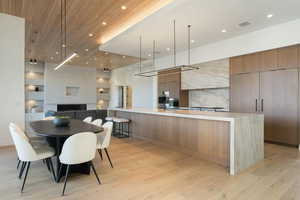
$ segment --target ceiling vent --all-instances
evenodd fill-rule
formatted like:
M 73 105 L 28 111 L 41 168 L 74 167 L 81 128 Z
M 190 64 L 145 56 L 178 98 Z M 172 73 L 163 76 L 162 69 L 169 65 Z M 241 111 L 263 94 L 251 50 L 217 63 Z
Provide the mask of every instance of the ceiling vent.
M 247 21 L 243 22 L 238 25 L 241 27 L 245 27 L 250 25 L 251 23 Z

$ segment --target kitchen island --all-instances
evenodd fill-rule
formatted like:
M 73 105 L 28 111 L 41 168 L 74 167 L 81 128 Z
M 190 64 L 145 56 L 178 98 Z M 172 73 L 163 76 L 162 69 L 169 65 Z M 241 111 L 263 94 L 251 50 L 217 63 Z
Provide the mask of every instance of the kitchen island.
M 239 172 L 253 165 L 264 158 L 264 116 L 260 114 L 254 114 L 222 112 L 209 112 L 190 110 L 174 110 L 152 109 L 138 108 L 126 109 L 114 108 L 108 110 L 111 116 L 126 118 L 131 120 L 130 126 L 131 136 L 148 140 L 155 143 L 187 153 L 205 160 L 211 161 L 229 169 L 230 175 L 235 175 Z

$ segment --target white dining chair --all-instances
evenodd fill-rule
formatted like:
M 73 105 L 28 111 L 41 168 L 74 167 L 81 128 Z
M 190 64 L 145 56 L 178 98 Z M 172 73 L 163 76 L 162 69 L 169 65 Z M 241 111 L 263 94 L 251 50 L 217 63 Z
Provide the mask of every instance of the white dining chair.
M 107 122 L 102 126 L 104 129 L 104 131 L 98 134 L 97 135 L 97 148 L 100 156 L 103 161 L 102 150 L 103 148 L 105 152 L 112 168 L 113 168 L 113 165 L 108 152 L 107 148 L 109 147 L 112 133 L 113 126 L 113 122 Z
M 86 117 L 83 121 L 87 123 L 91 123 L 92 121 L 92 117 L 90 116 L 88 117 Z
M 102 119 L 97 119 L 93 121 L 92 120 L 91 124 L 101 127 L 102 125 Z
M 17 130 L 22 136 L 23 137 L 28 141 L 34 146 L 42 146 L 47 145 L 45 139 L 42 137 L 37 136 L 29 137 L 19 126 L 14 123 L 10 123 L 9 126 Z M 21 165 L 21 161 L 22 160 L 18 159 L 17 169 L 19 169 L 20 163 Z M 24 164 L 22 164 L 22 165 L 24 169 Z M 19 176 L 20 178 L 20 175 Z
M 59 171 L 59 177 L 61 177 L 62 168 L 63 164 L 68 166 L 67 167 L 65 176 L 65 180 L 63 189 L 62 196 L 64 195 L 68 176 L 69 175 L 69 171 L 70 165 L 72 165 L 84 163 L 90 163 L 90 164 L 99 184 L 101 184 L 100 180 L 98 176 L 92 161 L 95 157 L 97 140 L 96 134 L 95 134 L 91 132 L 82 132 L 84 133 L 79 133 L 71 136 L 66 140 L 62 148 L 62 151 L 59 157 L 61 163 Z
M 20 129 L 12 123 L 10 123 L 9 128 L 13 141 L 15 145 L 19 160 L 23 162 L 24 167 L 22 167 L 22 174 L 26 167 L 26 169 L 25 176 L 23 182 L 21 190 L 21 192 L 23 192 L 31 162 L 36 161 L 42 160 L 46 160 L 47 164 L 49 164 L 54 180 L 56 180 L 55 174 L 51 158 L 55 155 L 55 152 L 51 147 L 47 146 L 36 146 L 34 147 L 25 136 L 25 133 Z

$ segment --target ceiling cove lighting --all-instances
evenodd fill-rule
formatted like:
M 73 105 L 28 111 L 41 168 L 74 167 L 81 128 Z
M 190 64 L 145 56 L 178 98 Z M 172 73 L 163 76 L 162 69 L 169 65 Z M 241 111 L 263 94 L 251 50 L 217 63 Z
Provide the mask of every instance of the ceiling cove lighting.
M 74 52 L 73 54 L 68 57 L 57 66 L 54 70 L 57 70 L 61 67 L 66 63 L 70 61 L 72 59 L 78 54 Z

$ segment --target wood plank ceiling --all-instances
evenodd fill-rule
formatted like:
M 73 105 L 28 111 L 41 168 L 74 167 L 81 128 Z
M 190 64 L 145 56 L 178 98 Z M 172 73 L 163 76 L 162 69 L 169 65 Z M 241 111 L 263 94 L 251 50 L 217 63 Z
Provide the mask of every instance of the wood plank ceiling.
M 98 51 L 98 47 L 102 38 L 113 32 L 126 23 L 140 15 L 143 12 L 155 11 L 154 7 L 158 9 L 167 3 L 161 3 L 161 0 L 66 0 L 66 23 L 64 23 L 64 3 L 60 0 L 0 0 L 0 12 L 25 18 L 26 20 L 26 43 L 25 56 L 27 60 L 31 58 L 46 62 L 59 63 L 64 57 L 64 53 L 66 48 L 66 56 L 75 51 L 80 55 L 71 61 L 73 65 L 88 66 L 100 68 L 116 68 L 139 62 L 139 58 Z M 61 38 L 62 38 L 61 29 L 64 34 L 64 27 L 66 27 L 66 47 L 63 48 Z M 63 6 L 62 10 L 63 14 L 61 16 L 61 6 Z M 122 6 L 126 6 L 126 9 L 122 9 Z M 138 49 L 138 39 L 136 44 Z M 173 0 L 165 0 L 170 2 Z

